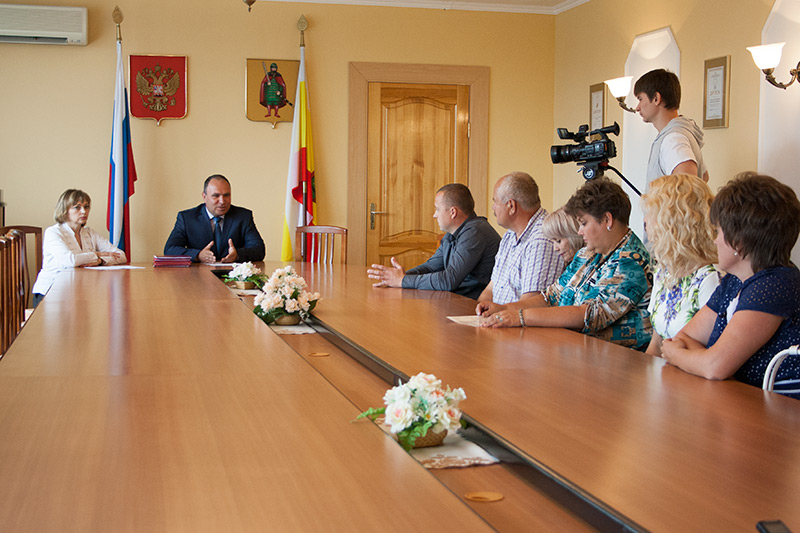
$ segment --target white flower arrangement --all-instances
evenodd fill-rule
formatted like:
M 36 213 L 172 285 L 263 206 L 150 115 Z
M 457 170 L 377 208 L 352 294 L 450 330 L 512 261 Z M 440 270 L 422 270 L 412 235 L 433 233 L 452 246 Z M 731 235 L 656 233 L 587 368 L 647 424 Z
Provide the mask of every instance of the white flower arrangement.
M 262 273 L 261 269 L 255 267 L 252 262 L 236 263 L 233 269 L 223 277 L 228 281 L 253 282 L 259 287 L 263 284 Z
M 268 324 L 274 322 L 276 318 L 285 315 L 299 314 L 301 318 L 306 319 L 321 297 L 318 292 L 307 292 L 307 282 L 301 277 L 297 275 L 292 266 L 276 269 L 261 288 L 261 292 L 254 299 L 254 313 Z
M 430 374 L 420 373 L 409 379 L 406 383 L 389 389 L 383 397 L 385 407 L 367 409 L 356 418 L 369 417 L 372 421 L 380 415 L 385 415 L 385 424 L 390 426 L 390 432 L 396 434 L 399 442 L 407 450 L 413 448 L 417 438 L 425 436 L 429 430 L 436 433 L 448 430 L 458 430 L 462 425 L 459 403 L 467 397 L 461 387 L 451 390 L 449 386 L 442 388 L 441 380 Z

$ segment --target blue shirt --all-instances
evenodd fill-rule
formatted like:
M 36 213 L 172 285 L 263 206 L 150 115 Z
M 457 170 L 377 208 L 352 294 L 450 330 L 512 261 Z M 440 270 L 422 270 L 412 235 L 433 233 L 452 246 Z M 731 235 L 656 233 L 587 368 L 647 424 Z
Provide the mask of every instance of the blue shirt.
M 489 282 L 500 240 L 499 236 L 485 218 L 473 214 L 452 233 L 446 233 L 435 253 L 423 264 L 406 271 L 402 284 L 402 288 L 451 291 L 474 299 L 478 297 Z
M 794 266 L 769 268 L 758 272 L 743 282 L 730 273 L 725 276 L 707 304 L 717 315 L 712 333 L 709 338 L 708 347 L 713 346 L 719 338 L 735 312 L 742 310 L 758 311 L 782 317 L 783 321 L 773 336 L 735 372 L 734 379 L 759 387 L 762 386 L 767 365 L 775 354 L 800 342 L 800 271 Z M 774 390 L 795 391 L 787 396 L 800 399 L 800 358 L 795 356 L 786 358 L 780 367 L 776 378 Z

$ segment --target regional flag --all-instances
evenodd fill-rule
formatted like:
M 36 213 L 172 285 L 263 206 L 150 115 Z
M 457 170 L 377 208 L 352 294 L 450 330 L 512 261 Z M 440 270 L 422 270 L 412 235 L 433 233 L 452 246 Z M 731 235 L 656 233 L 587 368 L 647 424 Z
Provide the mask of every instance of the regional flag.
M 292 131 L 289 168 L 287 181 L 281 261 L 290 261 L 294 260 L 295 232 L 298 226 L 312 225 L 316 215 L 316 204 L 313 149 L 310 118 L 310 111 L 305 73 L 304 46 L 300 46 L 300 62 L 295 101 L 295 108 Z M 306 212 L 303 211 L 304 183 Z
M 117 64 L 115 90 L 111 147 L 108 198 L 107 229 L 109 230 L 109 240 L 116 246 L 126 253 L 129 263 L 131 259 L 129 207 L 129 197 L 134 194 L 134 182 L 137 180 L 131 144 L 130 123 L 127 94 L 125 84 L 121 42 L 117 40 Z

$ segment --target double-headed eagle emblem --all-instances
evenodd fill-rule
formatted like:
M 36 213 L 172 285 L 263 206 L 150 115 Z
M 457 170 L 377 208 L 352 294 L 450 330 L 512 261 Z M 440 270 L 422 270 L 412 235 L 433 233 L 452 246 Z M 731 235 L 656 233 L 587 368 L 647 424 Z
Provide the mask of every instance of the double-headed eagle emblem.
M 154 112 L 160 112 L 166 110 L 169 105 L 175 106 L 176 102 L 174 95 L 180 86 L 180 75 L 171 68 L 164 69 L 159 65 L 155 65 L 153 69 L 147 67 L 137 72 L 136 79 L 136 87 L 144 106 Z

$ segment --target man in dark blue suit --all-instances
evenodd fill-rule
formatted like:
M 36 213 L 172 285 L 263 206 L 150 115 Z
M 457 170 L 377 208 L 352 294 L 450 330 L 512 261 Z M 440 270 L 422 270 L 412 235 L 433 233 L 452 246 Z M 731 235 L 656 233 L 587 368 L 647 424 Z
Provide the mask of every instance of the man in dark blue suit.
M 203 192 L 204 204 L 178 213 L 175 225 L 165 245 L 164 251 L 165 255 L 189 255 L 194 262 L 212 263 L 217 262 L 230 263 L 234 262 L 261 261 L 265 256 L 265 245 L 255 225 L 251 211 L 231 204 L 231 185 L 223 175 L 215 174 L 205 180 Z

